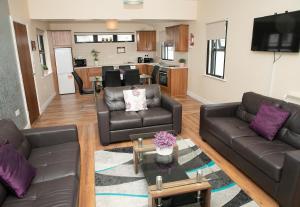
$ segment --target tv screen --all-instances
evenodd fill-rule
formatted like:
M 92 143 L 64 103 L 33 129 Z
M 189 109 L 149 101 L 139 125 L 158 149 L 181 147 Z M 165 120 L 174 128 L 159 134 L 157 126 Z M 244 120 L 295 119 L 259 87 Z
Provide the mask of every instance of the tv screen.
M 292 12 L 257 18 L 254 19 L 252 42 L 251 51 L 261 51 L 284 52 L 299 52 L 300 42 L 300 11 L 295 11 L 297 12 Z

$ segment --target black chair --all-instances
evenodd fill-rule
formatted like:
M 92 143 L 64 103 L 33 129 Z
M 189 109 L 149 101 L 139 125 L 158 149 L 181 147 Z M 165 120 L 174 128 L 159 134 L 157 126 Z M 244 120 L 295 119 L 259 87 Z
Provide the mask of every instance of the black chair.
M 120 71 L 121 70 L 108 70 L 107 72 L 106 70 L 105 81 L 105 87 L 115 87 L 123 85 L 121 84 Z
M 137 69 L 130 69 L 132 70 L 127 70 L 125 71 L 123 81 L 125 86 L 132 85 L 140 85 L 141 83 L 140 84 L 140 79 L 139 70 Z
M 158 80 L 157 82 L 157 79 L 160 67 L 157 65 L 155 65 L 152 72 L 151 77 L 151 83 L 153 84 L 157 84 Z
M 102 86 L 105 87 L 105 82 L 106 72 L 109 71 L 114 70 L 114 66 L 102 66 Z
M 83 86 L 83 82 L 79 75 L 78 75 L 76 71 L 73 71 L 72 74 L 73 75 L 76 82 L 78 86 L 79 91 L 81 95 L 88 94 L 92 94 L 94 93 L 94 89 L 84 89 Z
M 131 68 L 131 66 L 129 65 L 120 65 L 119 68 L 120 70 L 124 70 L 124 71 L 132 69 Z

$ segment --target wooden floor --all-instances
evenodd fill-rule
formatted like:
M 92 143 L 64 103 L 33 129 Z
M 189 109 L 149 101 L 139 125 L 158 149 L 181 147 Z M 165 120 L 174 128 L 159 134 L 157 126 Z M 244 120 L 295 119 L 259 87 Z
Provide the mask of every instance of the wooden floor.
M 80 201 L 80 207 L 95 207 L 94 177 L 94 151 L 97 150 L 119 147 L 131 146 L 131 142 L 127 142 L 115 144 L 106 147 L 100 146 L 98 132 L 94 96 L 92 95 L 86 95 L 82 96 L 77 94 L 70 95 L 56 96 L 55 98 L 39 119 L 33 125 L 33 127 L 42 127 L 62 125 L 72 124 L 76 124 L 78 128 L 80 145 L 81 145 L 81 164 Z M 274 200 L 273 200 L 250 180 L 240 172 L 208 145 L 200 139 L 199 132 L 199 113 L 200 103 L 188 97 L 183 98 L 177 98 L 177 100 L 183 104 L 183 122 L 182 137 L 190 138 L 214 160 L 234 181 L 238 183 L 245 192 L 250 196 L 261 206 L 278 206 Z

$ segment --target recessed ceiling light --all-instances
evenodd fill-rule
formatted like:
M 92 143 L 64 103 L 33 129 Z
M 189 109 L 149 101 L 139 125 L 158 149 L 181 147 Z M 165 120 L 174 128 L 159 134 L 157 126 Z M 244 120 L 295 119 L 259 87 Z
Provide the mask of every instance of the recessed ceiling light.
M 131 5 L 139 5 L 143 4 L 143 0 L 123 0 L 124 4 Z

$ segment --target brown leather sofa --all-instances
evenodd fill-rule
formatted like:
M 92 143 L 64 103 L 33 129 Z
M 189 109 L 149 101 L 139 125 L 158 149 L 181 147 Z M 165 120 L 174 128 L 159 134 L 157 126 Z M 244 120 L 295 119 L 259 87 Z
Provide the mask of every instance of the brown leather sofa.
M 22 154 L 26 157 L 33 167 L 34 166 L 37 170 L 37 174 L 34 179 L 24 198 L 20 199 L 17 198 L 9 192 L 9 190 L 0 183 L 0 207 L 44 207 L 55 206 L 74 207 L 78 206 L 78 199 L 80 172 L 80 148 L 78 140 L 77 130 L 76 126 L 69 126 L 42 128 L 23 130 L 19 131 L 12 121 L 6 120 L 0 120 L 0 143 L 7 142 L 7 141 L 11 144 Z
M 146 97 L 148 110 L 136 112 L 126 112 L 124 99 L 123 90 L 128 90 L 132 88 L 132 86 L 116 87 L 106 87 L 104 90 L 104 97 L 98 97 L 96 101 L 98 124 L 101 145 L 108 145 L 111 143 L 130 140 L 129 136 L 135 134 L 155 132 L 165 130 L 172 130 L 177 134 L 181 133 L 182 111 L 182 107 L 180 103 L 169 97 L 161 94 L 160 86 L 156 84 L 151 84 L 153 85 L 133 86 L 136 88 L 146 88 Z
M 280 100 L 256 94 L 252 92 L 244 93 L 241 103 L 231 103 L 212 105 L 205 105 L 201 106 L 200 119 L 200 134 L 203 140 L 207 142 L 226 158 L 247 175 L 266 192 L 272 196 L 282 207 L 300 207 L 300 106 Z M 249 128 L 249 124 L 258 112 L 261 102 L 268 102 L 276 105 L 290 112 L 291 114 L 288 120 L 272 142 L 259 136 Z

